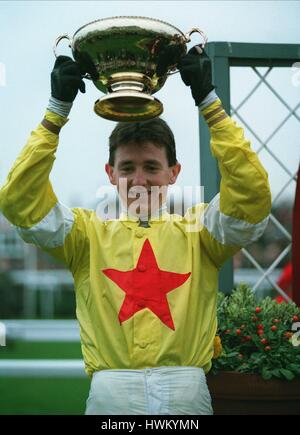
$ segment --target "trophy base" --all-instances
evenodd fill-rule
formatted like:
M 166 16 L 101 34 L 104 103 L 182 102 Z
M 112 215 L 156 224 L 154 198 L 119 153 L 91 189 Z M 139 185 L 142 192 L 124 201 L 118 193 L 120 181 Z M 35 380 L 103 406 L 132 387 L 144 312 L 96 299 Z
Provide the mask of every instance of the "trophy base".
M 132 122 L 143 121 L 157 117 L 163 112 L 163 106 L 160 101 L 152 96 L 145 93 L 125 90 L 127 91 L 119 91 L 113 92 L 97 100 L 94 106 L 94 110 L 97 115 L 109 120 L 121 122 Z

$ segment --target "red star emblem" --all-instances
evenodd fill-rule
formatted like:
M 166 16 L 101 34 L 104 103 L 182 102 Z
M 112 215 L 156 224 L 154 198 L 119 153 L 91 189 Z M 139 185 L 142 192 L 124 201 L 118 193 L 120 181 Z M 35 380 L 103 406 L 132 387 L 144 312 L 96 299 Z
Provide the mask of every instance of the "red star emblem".
M 122 271 L 114 269 L 104 269 L 103 273 L 120 287 L 126 294 L 118 316 L 120 324 L 127 320 L 140 310 L 147 308 L 153 312 L 165 325 L 174 330 L 175 329 L 166 294 L 183 284 L 187 280 L 191 273 L 182 274 L 164 271 L 158 267 L 154 253 L 148 238 L 143 246 L 135 269 L 127 271 Z

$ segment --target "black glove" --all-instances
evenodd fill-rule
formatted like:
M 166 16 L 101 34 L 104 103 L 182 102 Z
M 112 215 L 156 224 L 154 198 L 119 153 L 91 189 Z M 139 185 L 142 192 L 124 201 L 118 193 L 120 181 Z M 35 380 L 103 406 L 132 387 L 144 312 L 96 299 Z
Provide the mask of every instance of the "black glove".
M 73 102 L 78 92 L 78 88 L 82 93 L 85 93 L 85 84 L 82 78 L 82 74 L 80 70 L 79 64 L 69 57 L 65 56 L 58 56 L 55 62 L 54 67 L 51 74 L 51 95 L 55 98 L 62 101 L 69 102 Z
M 197 107 L 201 103 L 211 90 L 216 89 L 212 84 L 212 79 L 211 62 L 209 58 L 203 49 L 199 46 L 195 46 L 189 50 L 187 54 L 182 58 L 178 64 L 178 68 L 182 79 L 186 85 L 191 87 L 191 91 Z M 199 51 L 203 51 L 200 55 Z

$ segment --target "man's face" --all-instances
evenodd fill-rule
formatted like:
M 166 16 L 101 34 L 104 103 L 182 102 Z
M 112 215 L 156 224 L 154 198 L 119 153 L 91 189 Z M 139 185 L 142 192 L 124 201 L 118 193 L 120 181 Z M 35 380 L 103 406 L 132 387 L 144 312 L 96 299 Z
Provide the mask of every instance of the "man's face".
M 119 146 L 116 150 L 114 166 L 106 164 L 105 169 L 112 184 L 116 185 L 122 202 L 129 209 L 135 210 L 142 215 L 154 213 L 165 201 L 166 197 L 167 185 L 175 183 L 181 168 L 179 163 L 169 167 L 166 151 L 163 147 L 160 148 L 150 142 L 139 145 L 134 143 Z M 160 187 L 160 193 L 157 192 Z

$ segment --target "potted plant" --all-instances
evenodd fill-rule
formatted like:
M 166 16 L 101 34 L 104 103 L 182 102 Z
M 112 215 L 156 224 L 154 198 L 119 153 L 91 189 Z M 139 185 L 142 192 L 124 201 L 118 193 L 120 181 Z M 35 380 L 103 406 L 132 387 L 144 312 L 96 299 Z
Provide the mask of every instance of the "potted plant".
M 218 329 L 215 341 L 215 351 L 212 368 L 207 378 L 209 387 L 212 397 L 215 414 L 300 414 L 300 341 L 297 337 L 296 331 L 300 326 L 300 309 L 293 303 L 278 303 L 269 297 L 258 302 L 252 290 L 245 285 L 241 285 L 228 296 L 219 292 L 217 309 L 218 321 Z

